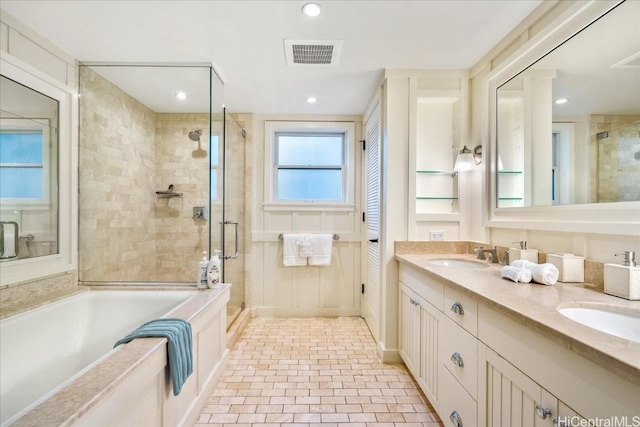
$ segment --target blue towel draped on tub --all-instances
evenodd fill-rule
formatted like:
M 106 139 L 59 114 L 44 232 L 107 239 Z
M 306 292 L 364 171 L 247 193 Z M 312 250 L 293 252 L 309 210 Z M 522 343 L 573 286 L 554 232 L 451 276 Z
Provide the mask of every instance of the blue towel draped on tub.
M 180 392 L 182 387 L 193 370 L 192 361 L 192 335 L 191 326 L 189 322 L 183 319 L 175 318 L 162 318 L 153 320 L 142 325 L 125 337 L 116 342 L 115 347 L 121 344 L 127 343 L 136 338 L 155 337 L 164 337 L 168 339 L 168 353 L 169 367 L 173 385 L 173 393 L 177 396 Z

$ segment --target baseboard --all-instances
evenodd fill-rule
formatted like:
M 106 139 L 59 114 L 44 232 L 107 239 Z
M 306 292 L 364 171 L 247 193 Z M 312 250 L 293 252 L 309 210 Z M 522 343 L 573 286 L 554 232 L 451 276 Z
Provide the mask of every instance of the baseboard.
M 382 362 L 392 364 L 403 363 L 399 353 L 398 349 L 386 349 L 384 342 L 378 341 L 378 354 Z
M 250 310 L 246 309 L 240 312 L 240 313 L 232 324 L 227 332 L 226 339 L 226 344 L 228 349 L 232 348 L 242 333 L 249 321 L 251 317 Z
M 252 309 L 252 317 L 356 317 L 360 316 L 361 311 L 360 308 L 285 308 L 259 307 Z

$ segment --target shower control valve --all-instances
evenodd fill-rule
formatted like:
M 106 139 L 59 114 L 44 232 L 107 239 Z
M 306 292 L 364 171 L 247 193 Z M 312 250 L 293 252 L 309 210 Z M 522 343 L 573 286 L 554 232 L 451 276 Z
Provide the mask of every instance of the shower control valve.
M 206 212 L 206 208 L 204 207 L 193 207 L 193 214 L 192 219 L 197 220 L 206 220 L 207 218 Z

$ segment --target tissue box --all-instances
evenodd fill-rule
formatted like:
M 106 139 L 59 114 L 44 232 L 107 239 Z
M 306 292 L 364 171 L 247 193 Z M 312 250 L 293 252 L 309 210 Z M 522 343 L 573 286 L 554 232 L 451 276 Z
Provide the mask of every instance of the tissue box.
M 558 280 L 561 282 L 584 282 L 584 257 L 571 254 L 547 254 L 547 263 L 553 264 L 559 271 L 559 275 Z
M 538 250 L 534 249 L 523 249 L 509 248 L 509 256 L 510 262 L 517 260 L 527 260 L 538 264 Z
M 616 264 L 605 264 L 604 269 L 605 274 L 604 281 L 604 289 L 605 293 L 631 300 L 640 300 L 640 267 L 633 267 Z

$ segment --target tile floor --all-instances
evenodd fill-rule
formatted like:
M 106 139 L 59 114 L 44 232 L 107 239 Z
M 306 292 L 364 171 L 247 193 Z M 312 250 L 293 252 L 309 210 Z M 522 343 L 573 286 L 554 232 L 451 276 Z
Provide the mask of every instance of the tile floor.
M 230 361 L 217 388 L 213 393 L 198 420 L 196 426 L 276 427 L 436 427 L 442 424 L 404 365 L 381 364 L 377 356 L 376 345 L 364 321 L 359 318 L 339 318 L 280 319 L 258 318 L 251 320 L 231 351 Z

